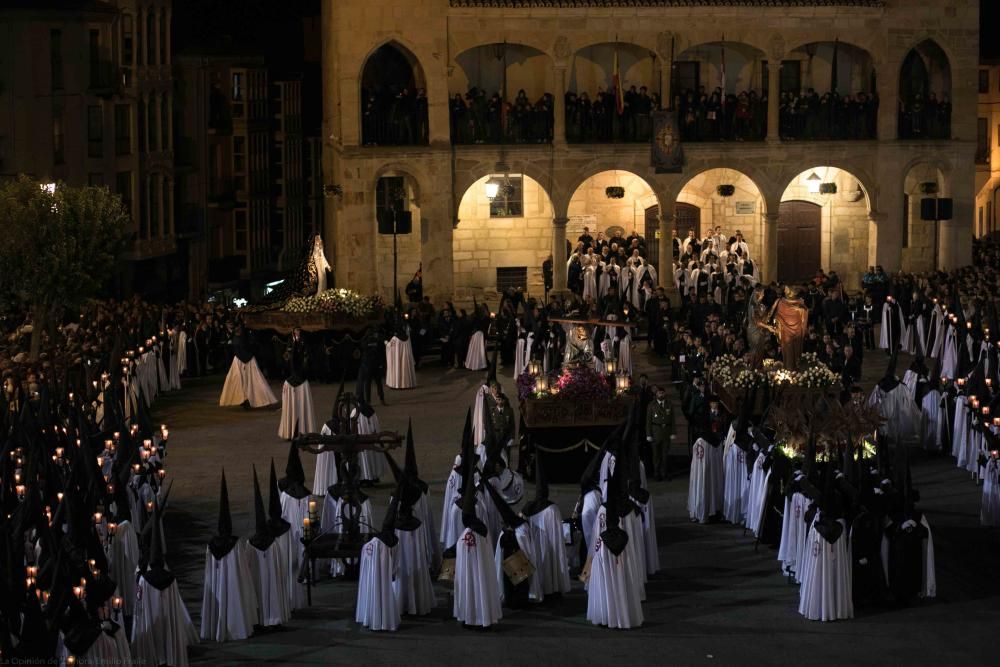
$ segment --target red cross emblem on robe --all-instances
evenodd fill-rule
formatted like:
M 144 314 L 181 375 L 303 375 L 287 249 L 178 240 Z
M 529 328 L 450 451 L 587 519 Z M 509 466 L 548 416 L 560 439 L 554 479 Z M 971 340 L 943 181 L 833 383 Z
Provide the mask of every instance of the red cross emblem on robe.
M 699 460 L 704 458 L 705 451 L 704 450 L 704 446 L 699 444 L 700 445 L 697 445 L 695 449 L 696 455 Z
M 467 548 L 472 549 L 476 547 L 477 545 L 476 537 L 474 532 L 470 531 L 464 535 L 463 540 Z

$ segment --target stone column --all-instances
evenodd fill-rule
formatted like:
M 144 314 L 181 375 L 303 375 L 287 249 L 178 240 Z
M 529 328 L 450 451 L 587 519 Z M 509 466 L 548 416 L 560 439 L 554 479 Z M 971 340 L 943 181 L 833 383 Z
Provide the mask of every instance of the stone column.
M 157 147 L 159 151 L 165 151 L 166 147 L 162 145 L 163 131 L 163 126 L 164 120 L 162 110 L 163 92 L 154 97 L 154 115 L 156 119 L 156 128 L 152 130 Z
M 672 268 L 672 252 L 671 231 L 674 215 L 670 212 L 661 212 L 658 218 L 658 228 L 659 238 L 657 239 L 658 257 L 658 263 L 657 270 L 659 284 L 666 286 L 671 284 Z
M 169 65 L 172 61 L 172 51 L 171 44 L 172 34 L 171 30 L 172 20 L 172 8 L 168 7 L 165 12 L 166 30 L 166 38 L 165 61 L 160 64 Z
M 161 18 L 159 12 L 154 8 L 148 10 L 151 12 L 153 19 L 153 34 L 148 37 L 149 43 L 153 45 L 152 51 L 153 53 L 153 62 L 147 63 L 151 65 L 159 64 L 160 44 L 160 34 L 159 25 Z
M 142 217 L 140 239 L 149 239 L 151 236 L 151 221 L 153 180 L 151 174 L 146 174 L 145 207 L 145 211 Z
M 778 60 L 768 61 L 768 88 L 767 129 L 766 138 L 768 142 L 776 142 L 780 141 L 780 115 L 779 111 L 780 103 L 780 70 L 781 62 L 779 58 Z
M 566 247 L 566 228 L 568 221 L 568 217 L 554 217 L 553 222 L 552 253 L 553 257 L 553 291 L 557 293 L 567 290 Z
M 553 145 L 557 147 L 564 148 L 566 144 L 565 119 L 565 95 L 566 67 L 554 66 L 553 69 L 554 92 L 553 109 L 554 118 L 553 129 Z
M 762 277 L 761 275 L 762 282 L 767 283 L 777 280 L 778 254 L 777 250 L 778 240 L 778 225 L 780 216 L 778 212 L 769 212 L 764 215 L 763 236 L 763 253 L 764 261 L 761 269 Z
M 161 176 L 156 180 L 159 182 L 157 197 L 157 203 L 159 211 L 159 225 L 158 236 L 161 238 L 168 236 L 167 231 L 168 225 L 166 215 L 167 182 L 165 177 Z
M 166 122 L 168 145 L 161 147 L 166 151 L 172 151 L 174 146 L 174 140 L 172 120 L 173 100 L 172 91 L 170 91 L 166 94 L 167 108 L 167 118 L 163 121 Z
M 137 9 L 133 45 L 134 63 L 137 67 L 145 64 L 145 59 L 144 55 L 146 47 L 146 10 L 141 7 Z
M 869 223 L 869 264 L 881 265 L 888 274 L 899 270 L 901 262 L 902 211 L 897 211 L 890 213 L 878 211 L 870 211 L 868 215 Z

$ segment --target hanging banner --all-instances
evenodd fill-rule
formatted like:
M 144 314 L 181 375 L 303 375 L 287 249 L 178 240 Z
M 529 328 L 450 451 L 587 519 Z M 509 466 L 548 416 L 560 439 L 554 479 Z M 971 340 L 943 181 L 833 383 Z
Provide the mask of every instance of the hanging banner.
M 651 163 L 657 173 L 680 173 L 683 168 L 683 154 L 676 114 L 672 111 L 659 110 L 652 113 L 652 126 Z

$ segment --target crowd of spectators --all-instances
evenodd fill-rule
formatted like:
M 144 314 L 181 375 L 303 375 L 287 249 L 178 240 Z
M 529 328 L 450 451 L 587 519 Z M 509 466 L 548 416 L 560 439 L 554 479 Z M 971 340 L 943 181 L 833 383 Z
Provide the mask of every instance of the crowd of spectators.
M 622 110 L 619 114 L 614 90 L 599 89 L 592 98 L 587 92 L 566 92 L 565 99 L 566 140 L 571 143 L 645 142 L 649 142 L 652 128 L 651 113 L 660 108 L 660 97 L 655 93 L 649 94 L 647 87 L 631 85 L 622 95 Z
M 952 105 L 948 94 L 943 94 L 939 100 L 934 91 L 925 95 L 916 92 L 905 99 L 900 98 L 898 125 L 900 139 L 950 139 Z
M 365 146 L 388 145 L 424 145 L 428 143 L 428 100 L 424 89 L 420 88 L 414 91 L 404 88 L 397 91 L 385 88 L 362 89 L 362 141 Z
M 766 138 L 767 98 L 752 90 L 743 91 L 738 94 L 723 95 L 721 88 L 717 88 L 709 94 L 703 86 L 697 91 L 686 89 L 674 97 L 674 105 L 677 110 L 682 140 L 694 142 L 717 141 L 757 141 Z
M 511 102 L 504 103 L 502 94 L 498 91 L 488 96 L 486 91 L 474 86 L 463 96 L 457 92 L 450 101 L 450 121 L 452 143 L 458 144 L 537 143 L 550 143 L 553 137 L 554 115 L 554 100 L 551 93 L 545 93 L 533 103 L 522 88 Z
M 877 117 L 879 101 L 877 95 L 860 92 L 854 94 L 841 95 L 835 91 L 822 94 L 810 88 L 800 94 L 785 92 L 781 94 L 779 112 L 781 138 L 787 140 L 858 140 L 875 139 L 877 135 Z

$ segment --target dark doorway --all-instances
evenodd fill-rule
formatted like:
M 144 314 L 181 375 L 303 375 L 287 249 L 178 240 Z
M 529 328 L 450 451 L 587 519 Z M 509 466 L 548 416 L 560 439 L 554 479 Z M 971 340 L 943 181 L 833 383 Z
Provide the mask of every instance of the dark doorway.
M 780 203 L 777 250 L 777 278 L 780 283 L 798 283 L 808 281 L 821 266 L 821 206 L 805 201 L 788 201 Z
M 428 110 L 424 87 L 424 77 L 416 58 L 406 50 L 394 43 L 384 45 L 371 54 L 364 66 L 361 82 L 362 143 L 366 145 L 410 145 L 427 143 L 427 124 Z
M 668 229 L 668 233 L 672 233 L 672 237 L 668 240 L 668 244 L 672 244 L 673 234 L 679 239 L 687 238 L 688 229 L 694 229 L 696 237 L 701 238 L 700 221 L 700 209 L 696 206 L 689 204 L 677 202 L 675 206 L 675 216 L 672 226 Z M 658 265 L 658 245 L 656 234 L 658 228 L 659 206 L 655 205 L 645 209 L 645 235 L 648 261 L 655 266 Z

